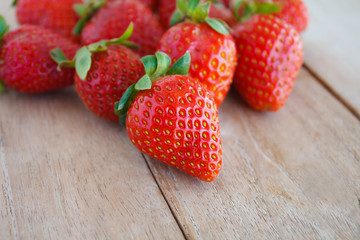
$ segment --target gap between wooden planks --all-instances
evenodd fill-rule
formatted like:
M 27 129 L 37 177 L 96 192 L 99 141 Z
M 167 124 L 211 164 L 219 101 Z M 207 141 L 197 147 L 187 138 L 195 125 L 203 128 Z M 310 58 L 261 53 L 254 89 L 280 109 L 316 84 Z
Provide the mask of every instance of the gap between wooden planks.
M 305 66 L 319 78 L 320 82 L 342 102 L 360 119 L 360 89 L 359 76 L 358 72 L 360 67 L 360 46 L 359 42 L 360 36 L 360 26 L 359 28 L 360 17 L 359 13 L 360 7 L 360 1 L 356 0 L 348 0 L 339 2 L 335 0 L 305 0 L 309 10 L 310 16 L 310 23 L 308 29 L 303 33 L 303 38 L 305 53 Z
M 162 195 L 141 155 L 127 139 L 126 132 L 117 124 L 111 124 L 95 116 L 84 107 L 73 88 L 66 90 L 34 96 L 23 95 L 13 92 L 8 92 L 0 96 L 0 187 L 0 239 L 172 239 L 184 239 L 181 230 L 172 215 Z
M 194 239 L 357 239 L 360 234 L 360 122 L 323 88 L 307 71 L 302 70 L 293 93 L 287 106 L 278 113 L 259 113 L 251 110 L 240 101 L 233 91 L 220 110 L 224 155 L 224 167 L 218 179 L 209 184 L 197 181 L 178 171 L 145 156 L 156 181 L 187 238 Z

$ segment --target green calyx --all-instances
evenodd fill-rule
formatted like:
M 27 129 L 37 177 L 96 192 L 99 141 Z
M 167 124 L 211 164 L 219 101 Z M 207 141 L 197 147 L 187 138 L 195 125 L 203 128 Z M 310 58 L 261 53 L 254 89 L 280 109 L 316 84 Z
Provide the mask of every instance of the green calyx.
M 1 15 L 0 16 L 0 42 L 9 29 L 9 27 L 6 22 L 5 18 Z
M 4 90 L 4 85 L 2 80 L 0 78 L 0 94 L 2 94 Z
M 170 57 L 166 54 L 162 52 L 156 52 L 155 55 L 146 56 L 141 59 L 144 65 L 146 74 L 136 83 L 130 86 L 125 92 L 119 102 L 115 103 L 115 113 L 120 116 L 120 124 L 125 125 L 126 116 L 129 108 L 132 102 L 135 97 L 140 91 L 147 90 L 151 89 L 153 82 L 158 79 L 165 76 L 172 75 L 181 75 L 186 76 L 189 72 L 191 61 L 191 56 L 189 52 L 186 52 L 170 69 L 171 61 Z
M 229 35 L 228 27 L 226 23 L 218 19 L 209 18 L 208 16 L 211 2 L 200 4 L 200 0 L 177 0 L 176 3 L 177 9 L 172 16 L 170 23 L 171 26 L 175 25 L 180 22 L 189 21 L 196 23 L 201 23 L 205 22 L 213 29 L 217 32 L 224 35 Z
M 83 47 L 78 50 L 75 56 L 72 60 L 67 59 L 67 58 L 60 48 L 56 48 L 51 51 L 50 54 L 52 58 L 58 65 L 58 71 L 62 67 L 70 67 L 75 68 L 76 72 L 80 78 L 80 79 L 85 80 L 89 70 L 90 70 L 92 62 L 92 54 L 98 52 L 106 51 L 108 45 L 122 45 L 131 48 L 136 48 L 137 45 L 127 40 L 131 37 L 134 27 L 133 23 L 130 23 L 127 29 L 121 37 L 119 38 L 108 40 L 103 40 L 93 44 L 88 45 Z
M 264 2 L 252 1 L 240 0 L 235 3 L 234 12 L 234 14 L 238 22 L 239 21 L 244 22 L 251 18 L 253 15 L 260 14 L 264 15 L 268 14 L 272 14 L 280 12 L 281 10 L 280 6 L 274 3 Z M 244 8 L 243 9 L 241 16 L 239 12 L 240 8 Z
M 83 29 L 88 22 L 98 10 L 106 4 L 106 0 L 83 0 L 84 4 L 75 4 L 73 7 L 75 11 L 78 15 L 80 18 L 73 31 L 74 35 L 80 35 Z
M 11 5 L 12 7 L 13 5 L 13 7 L 17 5 L 18 0 L 13 0 L 13 1 Z

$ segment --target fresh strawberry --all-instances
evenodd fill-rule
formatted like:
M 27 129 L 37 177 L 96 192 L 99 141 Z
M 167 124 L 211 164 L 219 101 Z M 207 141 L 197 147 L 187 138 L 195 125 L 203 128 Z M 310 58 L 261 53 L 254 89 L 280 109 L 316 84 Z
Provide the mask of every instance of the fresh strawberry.
M 80 0 L 63 0 L 59 1 L 49 0 L 18 0 L 13 3 L 17 5 L 16 12 L 17 18 L 20 24 L 28 24 L 40 26 L 51 30 L 63 36 L 71 39 L 74 41 L 78 41 L 81 39 L 73 34 L 73 29 L 79 19 L 76 13 L 73 9 L 73 5 L 82 1 Z
M 128 135 L 132 143 L 142 152 L 164 163 L 177 168 L 204 181 L 210 182 L 214 180 L 221 170 L 222 160 L 221 140 L 217 108 L 208 91 L 199 83 L 186 75 L 191 61 L 189 52 L 185 55 L 168 71 L 171 61 L 166 54 L 157 51 L 156 56 L 149 56 L 142 59 L 144 63 L 147 74 L 128 89 L 121 100 L 116 106 L 116 110 L 125 122 Z
M 155 0 L 131 0 L 133 1 L 137 1 L 141 2 L 145 5 L 151 9 L 155 9 L 157 1 Z M 108 0 L 108 2 L 115 1 L 117 0 Z
M 95 14 L 84 28 L 82 32 L 82 44 L 87 45 L 105 39 L 112 39 L 117 37 L 125 31 L 130 22 L 133 22 L 135 27 L 132 36 L 130 40 L 137 44 L 139 48 L 137 52 L 142 56 L 144 55 L 153 54 L 156 50 L 157 45 L 163 33 L 163 30 L 160 24 L 150 9 L 140 2 L 128 0 L 116 0 L 118 1 L 109 2 L 104 6 Z
M 210 8 L 209 11 L 209 17 L 214 18 L 220 19 L 226 22 L 230 26 L 236 23 L 236 20 L 231 10 L 227 8 L 222 4 L 220 3 L 223 1 L 201 1 L 204 2 L 211 2 Z M 159 14 L 160 21 L 164 28 L 167 29 L 170 27 L 170 21 L 172 16 L 176 9 L 176 0 L 159 0 L 158 14 Z
M 230 4 L 231 0 L 222 0 L 222 2 L 226 7 L 230 7 Z
M 181 19 L 186 18 L 192 18 L 199 23 L 186 22 L 177 24 L 168 30 L 163 36 L 157 50 L 165 52 L 170 56 L 173 62 L 180 58 L 188 50 L 192 57 L 192 61 L 189 73 L 190 76 L 204 84 L 210 91 L 215 100 L 216 104 L 219 106 L 225 98 L 232 82 L 233 77 L 236 65 L 236 48 L 234 40 L 228 33 L 224 25 L 220 22 L 214 19 L 209 19 L 206 12 L 209 3 L 205 4 L 196 9 L 202 8 L 205 11 L 202 16 L 187 16 L 186 9 L 182 12 L 179 11 L 174 14 L 175 19 L 178 15 Z M 190 0 L 187 4 L 192 4 L 194 0 Z M 192 12 L 198 12 L 201 10 L 196 10 Z
M 283 20 L 292 26 L 298 31 L 300 32 L 304 31 L 307 27 L 309 18 L 309 16 L 307 8 L 305 4 L 302 0 L 273 0 L 273 2 L 279 5 L 281 9 L 281 12 L 274 14 L 274 15 Z
M 236 23 L 236 19 L 232 12 L 229 8 L 225 7 L 225 5 L 219 2 L 213 2 L 210 6 L 209 13 L 209 17 L 218 19 L 222 20 L 231 26 L 235 24 Z
M 56 47 L 61 47 L 64 51 L 66 56 L 70 57 L 74 56 L 79 46 L 67 39 L 46 29 L 41 28 L 37 26 L 25 25 L 16 30 L 6 34 L 7 26 L 4 18 L 0 15 L 0 77 L 5 85 L 14 90 L 25 93 L 41 93 L 62 88 L 73 84 L 74 71 L 71 69 L 64 69 L 61 72 L 57 71 L 57 64 L 50 57 L 50 50 Z
M 267 11 L 271 5 L 276 6 L 276 7 L 272 9 L 273 15 L 277 17 L 286 22 L 295 28 L 298 32 L 302 32 L 307 28 L 308 22 L 309 17 L 307 8 L 305 4 L 302 0 L 245 0 L 247 1 L 241 0 L 233 0 L 232 3 L 235 12 L 241 16 L 243 16 L 245 11 L 249 12 L 268 13 Z M 278 10 L 275 9 L 278 8 Z
M 243 97 L 254 109 L 264 111 L 277 111 L 284 105 L 289 96 L 298 73 L 303 61 L 303 51 L 301 39 L 299 33 L 289 25 L 283 21 L 271 15 L 255 15 L 243 23 L 239 23 L 233 27 L 234 37 L 236 41 L 238 52 L 238 66 L 234 80 L 234 85 Z
M 110 121 L 119 122 L 119 118 L 114 112 L 114 106 L 115 102 L 119 101 L 128 87 L 137 82 L 145 73 L 144 68 L 139 56 L 125 46 L 132 46 L 131 42 L 126 41 L 131 35 L 134 27 L 131 23 L 129 27 L 120 38 L 106 41 L 102 41 L 82 48 L 78 51 L 75 58 L 70 61 L 66 59 L 60 49 L 56 49 L 51 52 L 53 59 L 58 62 L 60 66 L 72 67 L 76 67 L 75 82 L 76 89 L 80 97 L 89 110 L 101 117 Z

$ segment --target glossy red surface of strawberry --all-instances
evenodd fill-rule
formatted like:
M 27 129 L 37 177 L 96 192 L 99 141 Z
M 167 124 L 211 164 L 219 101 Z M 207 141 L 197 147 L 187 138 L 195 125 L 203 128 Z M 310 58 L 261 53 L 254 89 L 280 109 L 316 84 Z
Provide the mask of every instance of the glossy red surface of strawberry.
M 301 32 L 305 30 L 307 28 L 308 22 L 309 17 L 307 8 L 305 4 L 302 0 L 273 0 L 273 2 L 278 4 L 282 9 L 280 13 L 274 14 L 276 16 L 283 20 L 294 27 L 297 31 Z
M 176 8 L 176 0 L 159 0 L 158 9 L 158 13 L 160 21 L 160 22 L 164 28 L 164 29 L 168 29 L 170 26 L 170 20 Z
M 41 93 L 62 88 L 73 84 L 74 69 L 62 68 L 62 71 L 57 71 L 57 64 L 51 58 L 49 53 L 54 48 L 58 47 L 62 48 L 65 54 L 68 58 L 72 58 L 75 54 L 79 46 L 67 39 L 46 29 L 41 28 L 37 26 L 24 25 L 18 29 L 7 34 L 2 41 L 0 53 L 0 77 L 8 87 L 17 91 L 25 93 Z
M 230 26 L 234 25 L 237 22 L 231 10 L 223 5 L 215 4 L 211 4 L 209 12 L 209 17 L 223 20 L 225 22 Z
M 231 0 L 222 0 L 221 2 L 227 7 L 231 6 L 230 5 Z
M 150 9 L 143 4 L 136 1 L 123 0 L 125 1 L 115 1 L 109 3 L 98 11 L 98 12 L 85 27 L 82 32 L 82 44 L 87 45 L 105 39 L 110 39 L 117 38 L 122 35 L 132 21 L 134 24 L 134 32 L 129 40 L 135 43 L 139 46 L 138 53 L 142 56 L 152 54 L 156 51 L 157 45 L 163 33 L 163 30 L 160 24 Z
M 128 111 L 126 126 L 129 138 L 136 147 L 144 153 L 159 160 L 164 163 L 177 168 L 204 181 L 212 182 L 215 179 L 221 169 L 222 161 L 221 138 L 220 134 L 217 109 L 207 91 L 202 85 L 190 78 L 178 75 L 172 75 L 156 80 L 150 90 L 142 91 L 136 96 Z
M 141 2 L 147 6 L 148 7 L 152 9 L 154 9 L 156 6 L 156 2 L 158 1 L 154 0 L 131 0 L 133 1 L 137 1 Z M 113 1 L 117 1 L 115 0 L 110 0 Z
M 129 86 L 133 84 L 145 74 L 144 67 L 138 55 L 124 46 L 114 45 L 108 46 L 106 51 L 93 53 L 91 67 L 85 80 L 81 80 L 77 74 L 75 77 L 75 84 L 77 92 L 88 109 L 99 116 L 110 121 L 117 122 L 119 121 L 119 116 L 114 114 L 114 104 L 121 99 L 123 94 Z
M 169 29 L 163 36 L 157 49 L 168 54 L 171 58 L 173 63 L 188 51 L 190 52 L 192 59 L 189 75 L 196 80 L 198 80 L 206 86 L 210 91 L 215 100 L 216 104 L 219 106 L 226 96 L 232 82 L 233 77 L 236 65 L 236 47 L 233 38 L 229 35 L 223 35 L 218 33 L 212 29 L 205 23 L 200 24 L 188 23 L 180 23 Z
M 284 105 L 288 98 L 293 87 L 293 85 L 303 61 L 303 51 L 301 39 L 299 34 L 296 30 L 286 23 L 275 17 L 270 15 L 257 15 L 250 18 L 245 24 L 240 23 L 233 28 L 238 51 L 238 65 L 234 80 L 234 85 L 248 103 L 255 109 L 265 111 L 277 111 Z
M 164 28 L 167 29 L 170 27 L 170 21 L 173 14 L 176 8 L 176 0 L 159 0 L 158 14 L 160 19 L 160 21 Z M 227 24 L 232 25 L 236 23 L 236 18 L 235 20 L 234 16 L 230 10 L 226 8 L 221 6 L 217 6 L 216 4 L 211 4 L 211 5 L 209 13 L 209 17 L 213 18 L 217 18 L 222 20 L 226 22 Z
M 76 42 L 77 42 L 81 39 L 72 34 L 73 29 L 79 19 L 77 15 L 73 9 L 73 5 L 77 3 L 81 3 L 81 0 L 63 0 L 59 1 L 49 0 L 18 0 L 16 11 L 17 17 L 20 24 L 26 24 L 37 25 L 51 30 L 61 35 L 69 38 Z

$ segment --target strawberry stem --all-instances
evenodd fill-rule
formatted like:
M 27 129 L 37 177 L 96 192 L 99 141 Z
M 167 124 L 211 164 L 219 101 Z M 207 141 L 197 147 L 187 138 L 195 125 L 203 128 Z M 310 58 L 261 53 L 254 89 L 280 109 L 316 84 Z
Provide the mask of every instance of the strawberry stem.
M 18 0 L 13 0 L 13 1 L 11 5 L 12 7 L 13 5 L 13 7 L 17 5 Z
M 210 1 L 200 5 L 200 0 L 177 0 L 176 4 L 177 8 L 172 17 L 170 23 L 171 26 L 175 25 L 180 22 L 189 21 L 193 22 L 197 24 L 202 23 L 206 23 L 214 30 L 221 34 L 225 35 L 229 35 L 228 27 L 226 23 L 220 20 L 211 18 L 208 17 L 210 6 Z
M 84 4 L 75 4 L 73 7 L 75 11 L 78 15 L 80 18 L 73 31 L 74 35 L 80 35 L 82 31 L 85 26 L 89 21 L 96 13 L 98 10 L 106 4 L 106 0 L 84 0 Z

